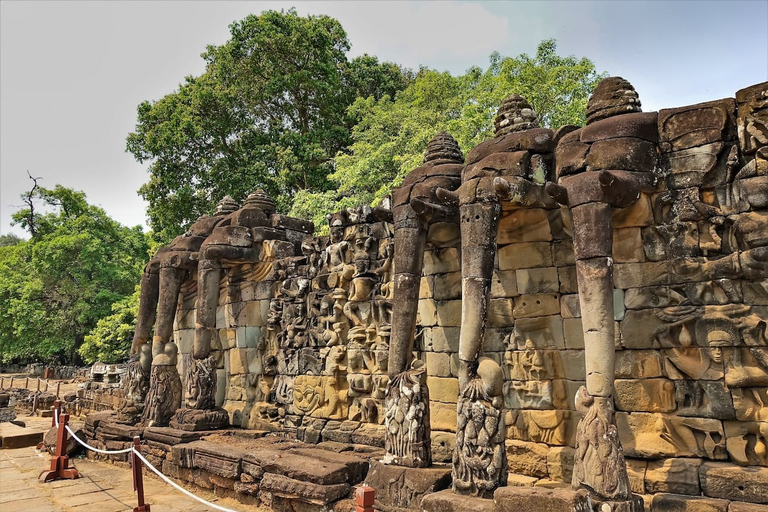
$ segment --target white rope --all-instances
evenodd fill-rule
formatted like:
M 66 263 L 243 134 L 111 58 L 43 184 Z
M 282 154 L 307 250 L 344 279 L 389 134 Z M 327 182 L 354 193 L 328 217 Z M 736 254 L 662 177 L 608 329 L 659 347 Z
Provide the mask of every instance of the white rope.
M 86 448 L 95 452 L 108 455 L 113 454 L 119 454 L 133 452 L 147 467 L 164 481 L 183 493 L 201 503 L 223 512 L 237 512 L 237 511 L 223 507 L 207 501 L 193 494 L 171 480 L 154 467 L 142 454 L 133 447 L 121 450 L 114 451 L 102 450 L 91 446 L 79 439 L 68 425 L 64 425 L 66 429 L 73 438 L 80 444 Z M 55 421 L 57 428 L 59 425 L 59 420 L 55 410 L 54 412 Z
M 108 455 L 117 454 L 127 453 L 133 451 L 133 447 L 121 450 L 112 451 L 106 450 L 102 450 L 91 446 L 86 443 L 78 438 L 68 425 L 66 425 L 65 428 L 74 439 L 80 444 L 86 448 L 95 452 Z
M 223 512 L 238 512 L 231 509 L 226 508 L 207 501 L 193 494 L 171 480 L 163 474 L 148 462 L 141 453 L 134 449 L 132 449 L 135 455 L 151 470 L 158 476 L 167 483 L 181 492 L 203 504 Z

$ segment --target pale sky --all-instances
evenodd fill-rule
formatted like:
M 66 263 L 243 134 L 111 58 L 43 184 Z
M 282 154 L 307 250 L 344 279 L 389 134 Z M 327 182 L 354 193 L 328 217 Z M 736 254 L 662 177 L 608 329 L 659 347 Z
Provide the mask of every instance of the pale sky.
M 473 64 L 486 68 L 491 51 L 511 56 L 534 52 L 541 39 L 557 38 L 559 54 L 589 57 L 599 70 L 628 79 L 638 90 L 645 112 L 733 96 L 738 89 L 768 80 L 768 0 L 740 1 L 625 1 L 413 2 L 309 2 L 115 1 L 57 2 L 1 0 L 0 5 L 0 234 L 23 231 L 10 226 L 11 215 L 21 203 L 18 195 L 30 188 L 27 172 L 43 177 L 42 185 L 51 188 L 56 184 L 85 191 L 91 203 L 100 205 L 115 219 L 126 225 L 145 224 L 145 205 L 136 191 L 148 178 L 147 168 L 125 152 L 125 136 L 135 128 L 137 105 L 144 100 L 155 100 L 175 90 L 186 75 L 203 73 L 204 63 L 200 56 L 206 45 L 226 42 L 230 23 L 252 13 L 295 6 L 300 14 L 327 14 L 341 21 L 352 44 L 350 58 L 365 52 L 415 69 L 420 65 L 460 74 Z

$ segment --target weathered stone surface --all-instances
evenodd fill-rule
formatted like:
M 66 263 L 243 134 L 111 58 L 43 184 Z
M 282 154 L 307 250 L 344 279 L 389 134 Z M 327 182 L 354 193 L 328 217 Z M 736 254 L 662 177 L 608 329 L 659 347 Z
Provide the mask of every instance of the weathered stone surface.
M 726 512 L 728 509 L 729 502 L 725 500 L 694 497 L 682 495 L 666 494 L 658 494 L 652 497 L 650 512 Z
M 701 459 L 683 459 L 672 458 L 661 461 L 649 461 L 645 476 L 645 493 L 671 493 L 698 496 L 700 492 L 698 471 L 702 461 Z
M 474 497 L 457 494 L 448 489 L 442 491 L 428 494 L 421 501 L 421 510 L 425 512 L 495 512 L 494 500 Z
M 684 418 L 666 414 L 634 412 L 630 413 L 616 412 L 616 423 L 624 451 L 627 456 L 655 459 L 665 457 L 700 457 L 712 459 L 723 459 L 727 457 L 722 423 L 718 420 L 698 418 Z
M 704 495 L 719 498 L 765 504 L 768 503 L 768 468 L 760 467 L 741 467 L 725 463 L 705 462 L 700 466 L 699 473 L 702 491 Z
M 663 376 L 662 367 L 662 359 L 659 352 L 651 350 L 622 350 L 616 352 L 616 378 L 619 379 L 645 379 Z
M 422 499 L 426 496 L 448 488 L 450 484 L 450 468 L 445 466 L 435 466 L 428 468 L 412 468 L 383 464 L 377 461 L 371 461 L 370 470 L 365 480 L 366 484 L 376 489 L 376 508 L 386 510 L 392 507 L 418 509 L 422 504 Z
M 675 399 L 675 386 L 672 381 L 665 379 L 636 379 L 628 380 L 618 378 L 615 382 L 615 393 L 614 397 L 617 409 L 624 411 L 669 412 L 674 411 L 677 407 Z
M 572 476 L 575 452 L 574 448 L 562 446 L 563 447 L 551 447 L 547 453 L 547 465 L 548 475 L 550 479 L 562 482 L 571 482 Z
M 514 440 L 506 440 L 506 450 L 509 467 L 510 472 L 543 478 L 547 476 L 547 454 L 549 449 L 546 444 L 529 442 Z
M 586 512 L 591 510 L 586 491 L 582 490 L 578 491 L 567 489 L 549 489 L 537 487 L 532 488 L 520 487 L 505 487 L 497 490 L 494 495 L 494 512 L 528 511 L 533 512 Z
M 322 485 L 294 479 L 282 475 L 270 473 L 265 473 L 260 483 L 260 493 L 268 492 L 281 497 L 295 499 L 303 501 L 325 505 L 331 503 L 347 496 L 350 491 L 350 487 L 345 483 L 326 485 Z
M 369 465 L 369 461 L 350 453 L 339 453 L 321 449 L 303 448 L 292 448 L 289 453 L 336 465 L 343 465 L 347 468 L 348 480 L 349 484 L 354 485 L 363 481 L 368 471 Z

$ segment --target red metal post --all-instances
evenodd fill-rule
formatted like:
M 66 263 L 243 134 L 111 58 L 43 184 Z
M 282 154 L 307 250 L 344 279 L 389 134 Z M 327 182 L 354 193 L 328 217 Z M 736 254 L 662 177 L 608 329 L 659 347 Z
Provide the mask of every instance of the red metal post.
M 375 491 L 374 488 L 367 486 L 361 486 L 356 489 L 355 495 L 356 507 L 356 512 L 374 512 Z
M 51 459 L 51 467 L 49 471 L 44 471 L 40 474 L 39 478 L 43 483 L 54 480 L 61 479 L 75 479 L 79 478 L 79 472 L 74 468 L 69 466 L 69 458 L 67 454 L 67 433 L 66 429 L 69 419 L 69 414 L 60 414 L 57 436 L 56 453 Z
M 134 512 L 150 512 L 150 505 L 144 502 L 143 476 L 142 469 L 142 462 L 136 454 L 135 452 L 131 452 L 131 463 L 133 475 L 134 491 L 137 492 L 138 506 L 134 508 Z M 139 436 L 134 436 L 134 450 L 140 452 L 141 448 Z

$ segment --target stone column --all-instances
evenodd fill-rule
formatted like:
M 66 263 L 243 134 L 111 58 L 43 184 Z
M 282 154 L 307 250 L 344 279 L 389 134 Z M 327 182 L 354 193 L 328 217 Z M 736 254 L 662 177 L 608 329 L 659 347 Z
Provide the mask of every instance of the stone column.
M 152 346 L 152 366 L 150 378 L 150 385 L 147 395 L 143 417 L 143 423 L 147 426 L 166 426 L 177 409 L 181 406 L 182 390 L 182 383 L 176 367 L 178 348 L 172 340 L 173 327 L 178 301 L 178 297 L 185 270 L 179 266 L 178 258 L 170 257 L 161 262 L 159 278 L 159 294 L 157 318 Z
M 505 447 L 506 428 L 503 411 L 503 376 L 501 367 L 493 359 L 480 357 L 486 329 L 491 285 L 497 246 L 497 232 L 502 212 L 502 202 L 511 207 L 538 205 L 542 187 L 531 180 L 535 174 L 531 164 L 531 150 L 550 153 L 552 144 L 552 130 L 538 128 L 537 116 L 525 99 L 513 93 L 503 100 L 495 121 L 495 138 L 472 149 L 467 157 L 467 164 L 462 172 L 462 184 L 456 193 L 439 191 L 444 200 L 459 204 L 462 248 L 462 311 L 459 350 L 459 396 L 457 402 L 457 432 L 452 471 L 454 491 L 461 494 L 491 498 L 495 489 L 506 484 L 508 469 Z
M 392 322 L 388 366 L 389 381 L 385 400 L 385 445 L 386 455 L 383 462 L 412 467 L 429 467 L 432 461 L 429 407 L 429 393 L 425 380 L 426 368 L 422 365 L 412 365 L 412 358 L 423 263 L 429 225 L 435 222 L 455 222 L 456 208 L 438 204 L 435 192 L 438 187 L 446 187 L 451 191 L 459 185 L 463 157 L 457 143 L 449 134 L 442 132 L 429 142 L 423 165 L 408 174 L 401 187 L 393 191 L 395 239 Z
M 583 152 L 569 154 L 558 147 L 558 183 L 548 182 L 545 189 L 557 202 L 568 207 L 572 218 L 572 229 L 585 349 L 586 386 L 579 389 L 575 398 L 577 409 L 585 415 L 577 426 L 575 460 L 572 485 L 574 489 L 587 489 L 593 502 L 614 511 L 643 511 L 642 498 L 631 493 L 623 452 L 614 418 L 615 336 L 613 300 L 613 208 L 625 208 L 635 203 L 643 192 L 655 191 L 656 178 L 653 174 L 655 157 L 654 144 L 646 139 L 654 139 L 656 127 L 655 116 L 640 114 L 640 103 L 632 85 L 619 77 L 610 77 L 601 82 L 590 99 L 587 110 L 587 127 L 573 132 L 566 144 L 579 145 Z M 611 139 L 611 145 L 597 144 L 604 139 Z M 637 147 L 648 148 L 648 156 Z
M 198 286 L 196 306 L 196 325 L 191 364 L 185 374 L 186 390 L 185 407 L 178 410 L 170 422 L 171 427 L 186 430 L 212 430 L 229 426 L 229 418 L 227 412 L 221 409 L 216 409 L 217 370 L 215 357 L 211 356 L 212 337 L 216 335 L 216 314 L 218 305 L 222 268 L 218 261 L 205 259 L 198 262 Z
M 146 265 L 141 282 L 139 307 L 136 328 L 135 328 L 127 374 L 124 386 L 125 399 L 118 411 L 118 418 L 122 421 L 134 424 L 140 421 L 144 410 L 146 395 L 149 389 L 151 365 L 151 347 L 148 343 L 151 330 L 155 322 L 159 291 L 159 262 L 157 257 Z

